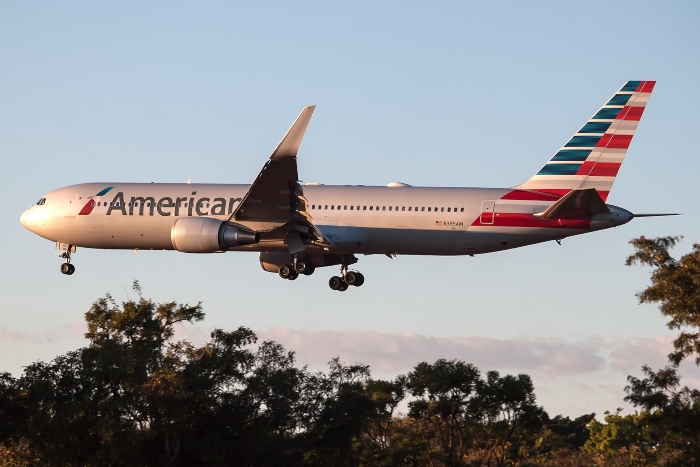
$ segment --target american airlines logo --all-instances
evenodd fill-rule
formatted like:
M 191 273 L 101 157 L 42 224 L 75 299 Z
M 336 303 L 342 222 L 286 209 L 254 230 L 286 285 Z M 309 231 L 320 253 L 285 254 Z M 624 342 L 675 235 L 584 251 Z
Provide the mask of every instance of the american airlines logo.
M 178 216 L 185 215 L 189 216 L 224 215 L 231 215 L 235 207 L 241 202 L 242 198 L 227 198 L 218 197 L 212 199 L 208 197 L 163 197 L 157 200 L 153 197 L 147 196 L 132 196 L 127 203 L 123 192 L 118 192 L 109 204 L 104 203 L 107 208 L 106 215 L 111 215 L 115 212 L 124 215 L 152 216 L 156 215 L 163 216 Z M 79 215 L 89 215 L 97 204 L 92 198 L 80 211 Z M 109 187 L 95 196 L 102 196 L 114 187 Z

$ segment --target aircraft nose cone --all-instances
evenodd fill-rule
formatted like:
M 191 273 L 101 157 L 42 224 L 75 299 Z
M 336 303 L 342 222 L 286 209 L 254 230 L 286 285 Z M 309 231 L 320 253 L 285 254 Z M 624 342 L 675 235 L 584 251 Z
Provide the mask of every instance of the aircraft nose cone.
M 25 210 L 22 214 L 20 218 L 20 223 L 26 228 L 30 230 L 30 225 L 29 216 L 28 214 L 29 210 Z

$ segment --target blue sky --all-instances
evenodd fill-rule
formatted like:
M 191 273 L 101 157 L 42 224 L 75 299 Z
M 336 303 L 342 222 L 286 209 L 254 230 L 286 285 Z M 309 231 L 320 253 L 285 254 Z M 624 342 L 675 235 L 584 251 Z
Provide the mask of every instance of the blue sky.
M 699 165 L 693 138 L 697 134 L 700 80 L 700 7 L 694 2 L 443 2 L 355 2 L 343 5 L 324 2 L 200 2 L 40 3 L 0 1 L 0 154 L 4 176 L 0 189 L 4 267 L 0 268 L 0 369 L 18 373 L 22 366 L 83 345 L 81 321 L 91 302 L 108 292 L 124 300 L 135 278 L 155 300 L 203 301 L 208 320 L 182 334 L 201 340 L 211 328 L 245 325 L 298 351 L 301 362 L 319 365 L 336 355 L 372 365 L 378 377 L 396 375 L 422 359 L 461 358 L 486 369 L 530 373 L 535 381 L 539 400 L 550 413 L 577 414 L 621 407 L 626 376 L 645 363 L 663 365 L 671 334 L 655 306 L 638 306 L 634 295 L 648 283 L 648 269 L 624 267 L 631 237 L 685 234 L 678 255 L 700 240 L 697 177 Z M 299 153 L 299 176 L 306 182 L 377 185 L 400 181 L 421 186 L 511 186 L 528 179 L 626 80 L 654 80 L 658 82 L 608 201 L 636 212 L 683 212 L 681 218 L 639 219 L 619 228 L 567 240 L 473 258 L 361 257 L 358 267 L 368 279 L 363 287 L 340 295 L 325 285 L 334 267 L 290 283 L 262 271 L 254 254 L 190 255 L 168 252 L 78 250 L 75 276 L 62 277 L 54 245 L 26 231 L 18 222 L 21 212 L 51 189 L 79 182 L 104 181 L 250 183 L 299 111 L 308 104 L 318 105 Z M 697 369 L 686 367 L 689 382 L 700 380 Z

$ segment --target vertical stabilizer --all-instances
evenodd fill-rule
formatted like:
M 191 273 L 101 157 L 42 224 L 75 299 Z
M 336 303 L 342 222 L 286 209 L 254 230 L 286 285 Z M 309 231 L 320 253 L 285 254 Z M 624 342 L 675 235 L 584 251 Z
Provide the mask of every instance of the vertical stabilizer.
M 574 189 L 595 188 L 602 199 L 606 200 L 626 153 L 656 81 L 629 81 L 566 143 L 542 169 L 529 180 L 514 188 L 562 196 Z

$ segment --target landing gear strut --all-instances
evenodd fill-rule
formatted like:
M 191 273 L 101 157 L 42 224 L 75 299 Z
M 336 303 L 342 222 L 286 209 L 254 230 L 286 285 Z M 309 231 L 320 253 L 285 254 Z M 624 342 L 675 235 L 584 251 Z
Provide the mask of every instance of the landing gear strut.
M 329 287 L 333 290 L 344 291 L 350 286 L 360 287 L 364 282 L 364 277 L 362 273 L 354 271 L 348 271 L 347 265 L 341 265 L 341 276 L 334 276 L 329 279 Z
M 66 249 L 59 257 L 66 259 L 65 263 L 61 264 L 60 269 L 61 273 L 65 275 L 72 275 L 75 271 L 75 266 L 70 263 L 71 259 L 71 252 L 75 251 L 75 247 L 69 244 Z

